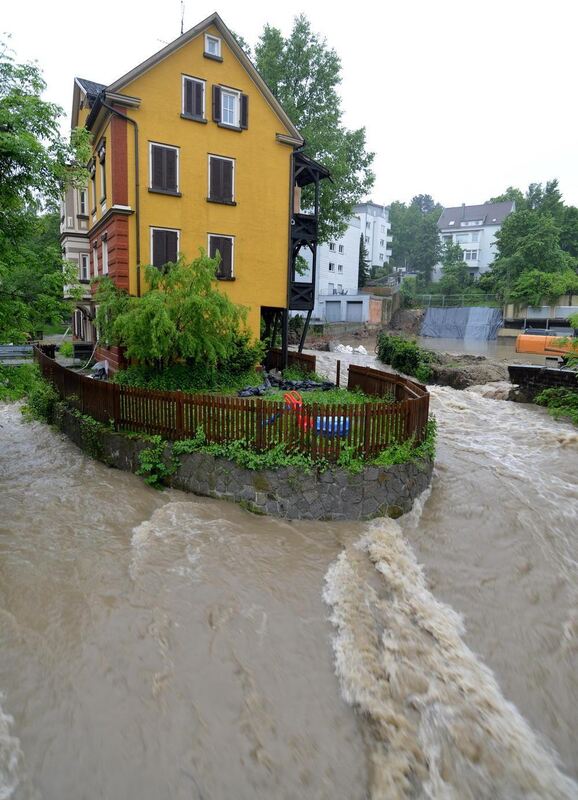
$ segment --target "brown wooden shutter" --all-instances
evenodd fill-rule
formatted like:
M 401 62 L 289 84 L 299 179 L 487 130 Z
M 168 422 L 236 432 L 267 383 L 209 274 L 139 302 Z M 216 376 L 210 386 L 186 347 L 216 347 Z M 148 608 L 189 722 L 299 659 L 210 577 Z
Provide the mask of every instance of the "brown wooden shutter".
M 221 122 L 221 87 L 217 85 L 213 85 L 212 110 L 213 117 L 213 121 L 217 122 Z
M 222 188 L 221 199 L 228 202 L 233 202 L 233 162 L 221 159 Z
M 165 162 L 165 182 L 163 188 L 167 191 L 177 191 L 177 151 L 169 148 L 164 148 Z
M 165 231 L 166 252 L 165 253 L 165 263 L 170 262 L 176 262 L 178 257 L 178 235 L 176 231 Z
M 240 99 L 240 125 L 241 129 L 248 129 L 248 113 L 249 97 L 245 94 L 241 94 Z
M 200 118 L 203 118 L 203 105 L 204 83 L 195 80 L 194 84 L 194 92 L 193 115 Z
M 221 200 L 222 184 L 221 167 L 222 161 L 221 159 L 214 157 L 210 157 L 210 200 Z
M 184 113 L 188 115 L 194 115 L 194 94 L 195 84 L 192 80 L 185 78 L 184 81 Z
M 232 277 L 232 240 L 228 237 L 221 237 L 221 246 L 220 250 L 221 254 L 221 261 L 219 273 L 220 277 L 227 278 Z
M 165 262 L 166 264 L 166 242 L 165 231 L 161 230 L 153 230 L 153 251 L 152 258 L 153 266 L 158 268 L 162 267 Z

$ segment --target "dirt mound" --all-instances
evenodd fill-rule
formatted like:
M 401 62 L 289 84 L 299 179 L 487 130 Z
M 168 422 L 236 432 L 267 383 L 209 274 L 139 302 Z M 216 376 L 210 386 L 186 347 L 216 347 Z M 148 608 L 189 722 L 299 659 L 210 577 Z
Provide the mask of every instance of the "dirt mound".
M 425 309 L 399 309 L 393 314 L 387 330 L 393 333 L 403 333 L 415 335 L 419 335 L 421 330 L 422 322 L 425 315 Z
M 499 382 L 508 380 L 508 371 L 506 365 L 498 361 L 490 359 L 480 355 L 466 354 L 436 353 L 434 362 L 430 364 L 432 375 L 429 382 L 436 384 L 449 386 L 456 389 L 462 389 L 483 384 Z

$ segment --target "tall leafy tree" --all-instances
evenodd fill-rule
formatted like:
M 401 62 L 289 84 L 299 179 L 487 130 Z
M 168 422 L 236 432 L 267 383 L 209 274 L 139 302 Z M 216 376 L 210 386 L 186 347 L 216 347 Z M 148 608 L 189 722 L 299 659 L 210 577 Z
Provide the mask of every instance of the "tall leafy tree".
M 303 14 L 295 18 L 291 34 L 285 38 L 279 29 L 266 24 L 255 48 L 256 67 L 305 139 L 304 153 L 323 163 L 331 172 L 333 182 L 323 180 L 321 187 L 320 240 L 325 241 L 343 234 L 354 205 L 366 197 L 374 182 L 374 175 L 371 168 L 374 155 L 366 150 L 365 128 L 349 130 L 342 125 L 342 108 L 338 88 L 341 81 L 341 62 L 335 51 L 329 47 L 325 39 L 312 31 L 310 23 Z M 303 201 L 311 201 L 306 193 Z
M 409 205 L 396 201 L 390 205 L 390 216 L 393 237 L 392 250 L 392 261 L 396 267 L 417 272 L 420 285 L 430 283 L 434 266 L 438 263 L 441 255 L 441 247 L 437 225 L 442 209 L 429 195 L 417 195 Z
M 54 213 L 42 216 L 54 208 L 66 183 L 85 181 L 87 176 L 84 167 L 89 155 L 87 131 L 75 131 L 71 141 L 62 140 L 58 122 L 63 113 L 59 107 L 40 98 L 46 86 L 37 65 L 15 63 L 5 43 L 0 43 L 0 341 L 23 341 L 46 321 L 51 321 L 62 312 L 62 291 L 64 282 L 70 280 L 60 257 L 57 220 Z

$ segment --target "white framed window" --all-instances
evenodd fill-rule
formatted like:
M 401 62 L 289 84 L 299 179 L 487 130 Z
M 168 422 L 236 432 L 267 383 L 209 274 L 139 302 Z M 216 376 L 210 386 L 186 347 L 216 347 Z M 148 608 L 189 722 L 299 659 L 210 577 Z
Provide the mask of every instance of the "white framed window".
M 217 37 L 210 34 L 205 34 L 205 54 L 218 58 L 222 57 L 221 56 L 221 39 Z
M 338 250 L 339 248 L 339 253 L 342 254 L 344 253 L 344 246 L 341 244 L 340 243 Z
M 93 246 L 93 276 L 97 278 L 99 270 L 98 267 L 98 246 L 96 242 L 95 242 Z
M 89 253 L 82 253 L 80 256 L 80 271 L 79 276 L 81 281 L 88 281 L 89 277 Z
M 382 224 L 380 227 L 381 233 L 385 233 L 385 225 Z
M 109 271 L 108 256 L 108 242 L 106 237 L 102 237 L 102 271 L 103 275 L 107 275 Z
M 476 243 L 479 242 L 479 231 L 473 231 L 471 234 L 471 239 L 472 243 Z
M 343 287 L 342 284 L 338 284 L 337 286 L 337 290 L 338 292 L 342 292 L 343 291 Z
M 149 142 L 149 189 L 164 193 L 175 194 L 179 192 L 179 148 L 175 146 L 165 145 L 158 144 L 154 142 Z
M 216 234 L 208 234 L 208 250 L 210 258 L 216 258 L 218 253 L 220 260 L 216 276 L 217 280 L 231 280 L 235 278 L 234 269 L 234 250 L 235 241 L 233 236 Z
M 368 220 L 368 222 L 366 222 L 366 230 L 369 230 L 371 228 L 371 224 Z
M 88 214 L 87 191 L 86 189 L 79 189 L 79 214 L 85 216 Z
M 365 238 L 365 242 L 367 245 L 370 241 L 370 237 L 366 235 Z
M 180 230 L 174 229 L 155 227 L 150 227 L 150 263 L 159 269 L 169 262 L 173 263 L 177 261 L 178 257 L 180 240 Z
M 221 120 L 222 124 L 229 125 L 235 127 L 239 127 L 240 121 L 239 113 L 240 101 L 240 92 L 228 89 L 222 89 L 221 94 Z
M 380 239 L 380 246 L 382 246 L 383 248 L 384 244 L 384 240 L 382 239 Z
M 328 294 L 333 294 L 335 289 L 334 284 L 335 283 L 328 283 Z
M 447 235 L 444 235 L 443 238 L 444 242 L 447 243 L 452 243 L 453 241 L 453 235 L 451 234 Z
M 206 93 L 206 82 L 202 79 L 191 77 L 192 76 L 182 75 L 182 115 L 194 119 L 205 119 Z
M 328 268 L 330 272 L 335 272 L 335 263 L 331 262 L 329 262 Z
M 343 273 L 343 265 L 341 264 L 339 264 L 337 269 L 338 273 Z
M 335 243 L 333 242 L 332 241 L 329 245 L 330 252 L 331 251 L 335 251 Z
M 383 253 L 379 253 L 379 260 L 382 261 L 383 261 L 384 255 L 383 257 Z

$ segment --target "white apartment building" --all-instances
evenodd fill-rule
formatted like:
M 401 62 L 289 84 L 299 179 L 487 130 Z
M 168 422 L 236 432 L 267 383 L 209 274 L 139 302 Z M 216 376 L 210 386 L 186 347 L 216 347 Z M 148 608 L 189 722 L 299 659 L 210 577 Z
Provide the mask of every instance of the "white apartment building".
M 481 205 L 466 206 L 447 208 L 443 211 L 438 222 L 438 229 L 443 244 L 449 242 L 460 245 L 463 251 L 463 257 L 470 270 L 470 274 L 476 278 L 487 272 L 496 255 L 495 237 L 506 217 L 515 211 L 515 205 L 514 200 L 496 203 L 488 203 Z M 437 264 L 434 269 L 433 280 L 439 280 L 443 273 L 441 264 Z
M 358 291 L 360 239 L 363 234 L 370 267 L 374 265 L 381 266 L 388 261 L 391 254 L 391 238 L 388 208 L 371 202 L 367 202 L 354 207 L 354 213 L 342 237 L 321 245 L 317 247 L 317 265 L 315 295 L 315 305 L 312 316 L 316 320 L 331 322 L 366 322 L 369 318 L 369 295 Z M 300 253 L 310 265 L 312 256 L 307 250 Z M 310 270 L 301 279 L 309 280 Z
M 354 214 L 359 217 L 361 230 L 363 234 L 370 267 L 374 266 L 383 267 L 384 263 L 388 263 L 392 253 L 391 248 L 392 237 L 391 232 L 391 225 L 389 221 L 389 208 L 369 201 L 354 206 Z

